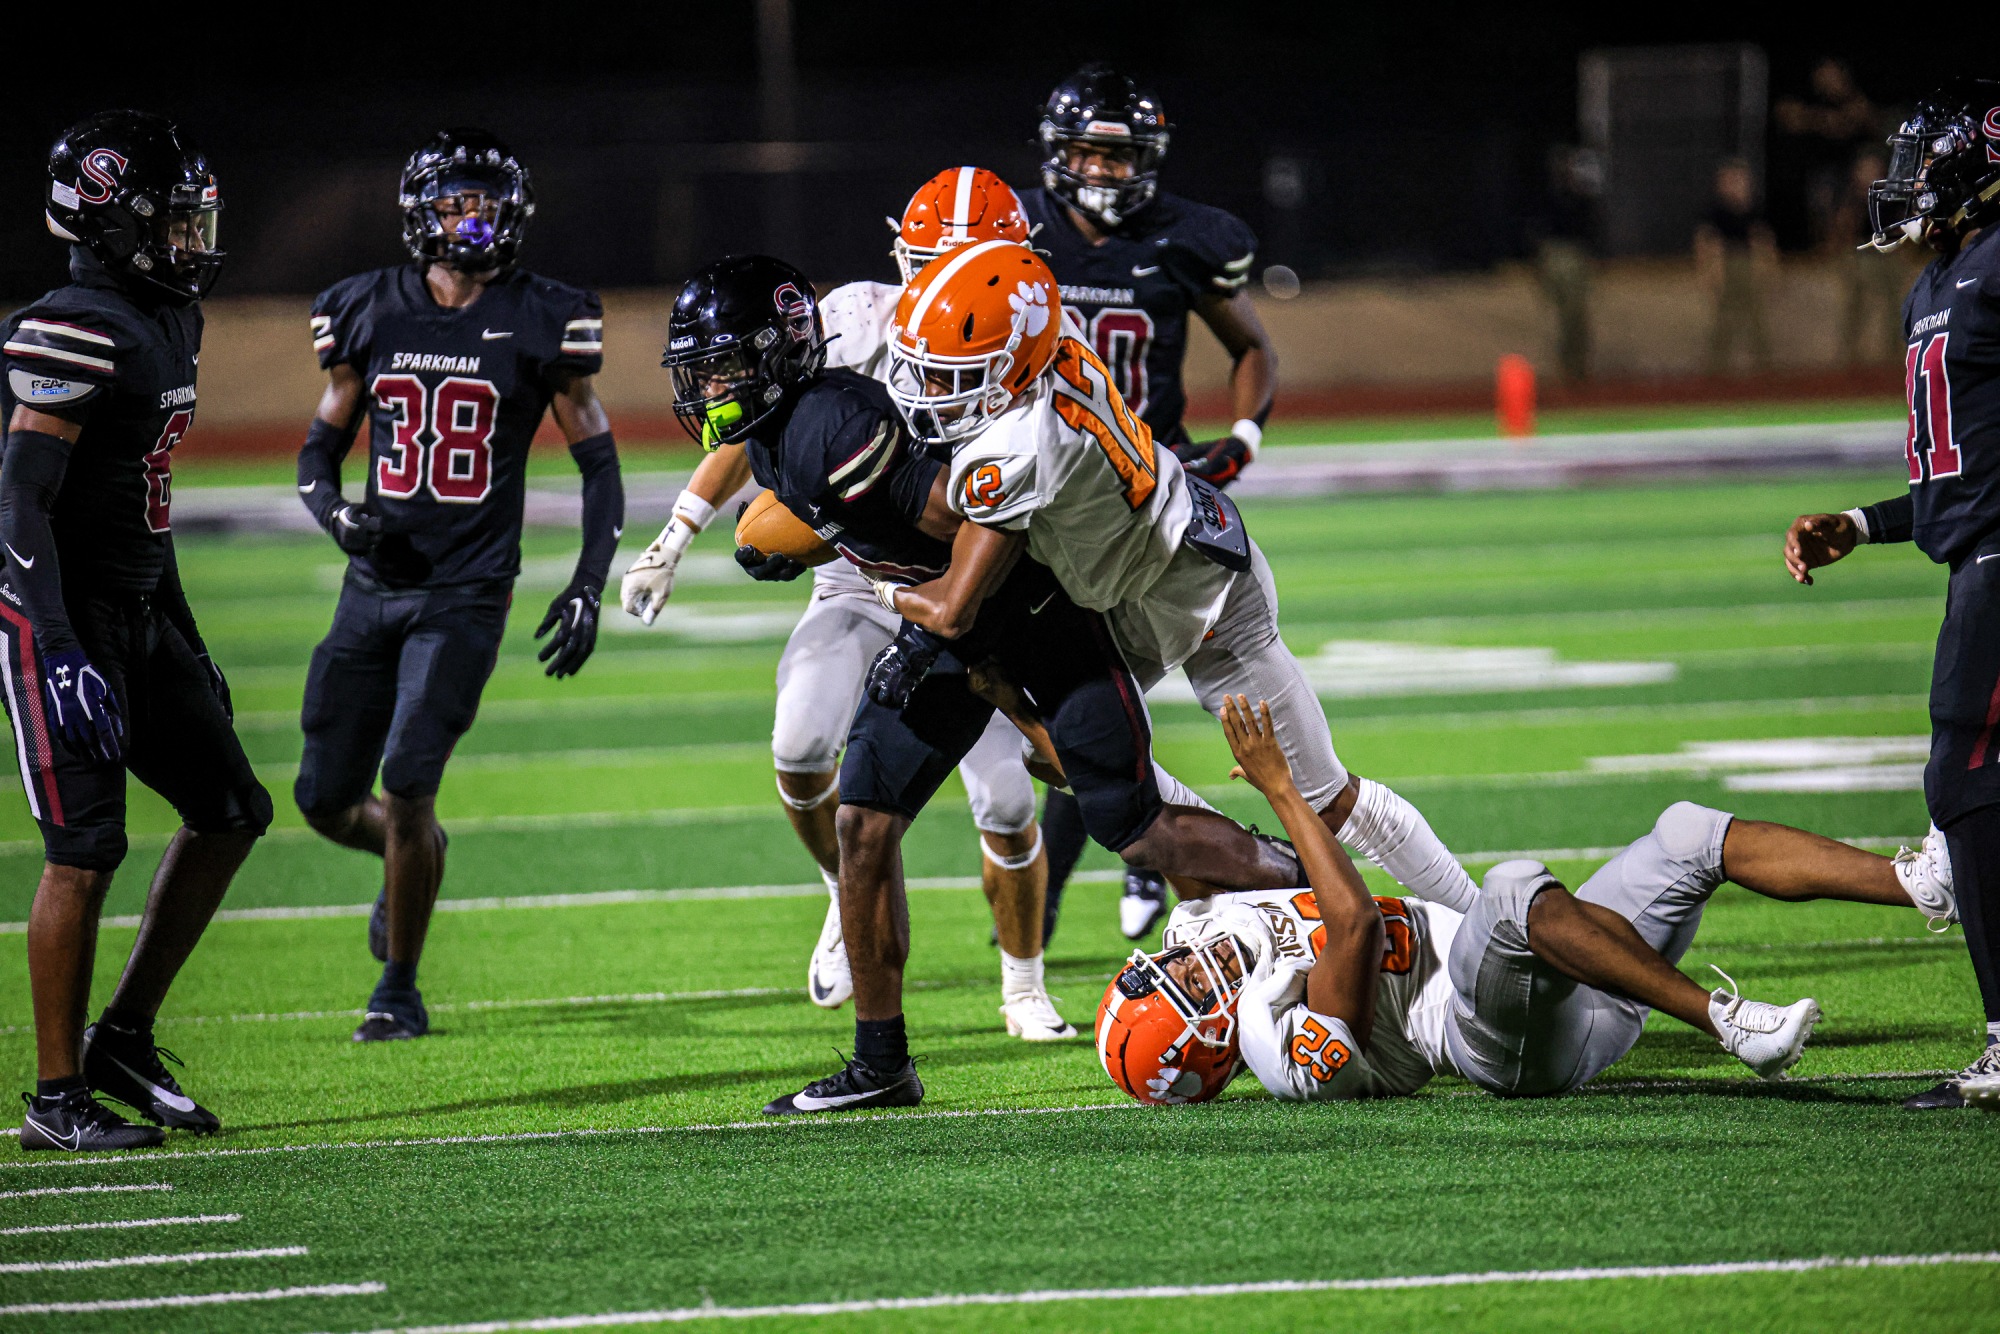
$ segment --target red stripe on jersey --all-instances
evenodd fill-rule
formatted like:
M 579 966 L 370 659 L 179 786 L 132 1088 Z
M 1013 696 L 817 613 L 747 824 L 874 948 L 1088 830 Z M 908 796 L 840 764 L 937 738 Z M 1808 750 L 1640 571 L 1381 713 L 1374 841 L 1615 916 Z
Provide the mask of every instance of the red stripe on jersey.
M 1992 737 L 1996 724 L 2000 724 L 2000 680 L 1996 680 L 1995 688 L 1989 702 L 1985 723 L 1972 750 L 1967 766 L 1968 771 L 1977 770 L 1985 765 L 1988 755 Z
M 13 628 L 19 677 L 23 687 L 20 707 L 25 717 L 15 720 L 23 728 L 30 759 L 43 788 L 47 817 L 50 823 L 61 827 L 65 822 L 53 766 L 54 754 L 44 712 L 41 678 L 34 648 L 32 627 L 26 618 L 5 605 L 0 603 L 0 618 Z

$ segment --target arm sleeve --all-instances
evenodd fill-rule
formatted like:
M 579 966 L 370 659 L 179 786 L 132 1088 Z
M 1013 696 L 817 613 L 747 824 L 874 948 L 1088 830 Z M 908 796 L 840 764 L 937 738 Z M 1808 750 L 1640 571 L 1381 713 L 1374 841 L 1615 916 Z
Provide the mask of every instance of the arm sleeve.
M 68 620 L 63 598 L 59 565 L 49 518 L 67 468 L 71 445 L 55 435 L 26 430 L 9 433 L 0 463 L 0 539 L 6 546 L 0 593 L 12 592 L 32 625 L 41 651 L 45 654 L 80 648 Z
M 571 445 L 569 450 L 582 475 L 582 515 L 583 545 L 572 580 L 602 592 L 624 523 L 624 497 L 620 467 L 613 435 L 608 431 Z
M 174 627 L 197 656 L 206 655 L 208 651 L 185 595 L 178 569 L 176 551 L 170 536 L 166 545 L 165 563 L 155 594 L 155 604 L 169 623 Z
M 1313 1013 L 1304 1003 L 1308 967 L 1280 966 L 1267 977 L 1253 979 L 1245 988 L 1238 1005 L 1240 1050 L 1251 1071 L 1273 1096 L 1288 1101 L 1346 1100 L 1370 1096 L 1375 1090 L 1375 1075 L 1361 1046 L 1343 1020 Z
M 1871 544 L 1907 542 L 1913 540 L 1913 500 L 1909 492 L 1862 508 Z
M 297 482 L 301 499 L 323 530 L 328 528 L 335 512 L 343 503 L 340 475 L 340 463 L 351 447 L 355 432 L 341 429 L 315 416 L 299 453 L 297 468 Z

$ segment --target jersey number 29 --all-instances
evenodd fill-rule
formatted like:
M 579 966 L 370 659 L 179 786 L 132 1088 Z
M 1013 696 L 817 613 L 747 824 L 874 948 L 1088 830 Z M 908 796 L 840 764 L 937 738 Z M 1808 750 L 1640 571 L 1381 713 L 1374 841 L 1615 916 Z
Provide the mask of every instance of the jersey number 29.
M 376 376 L 370 389 L 378 404 L 394 418 L 390 455 L 376 460 L 376 489 L 380 496 L 410 497 L 425 485 L 439 502 L 473 505 L 484 500 L 491 489 L 491 457 L 499 394 L 491 381 L 452 376 L 430 390 L 415 375 L 385 374 Z

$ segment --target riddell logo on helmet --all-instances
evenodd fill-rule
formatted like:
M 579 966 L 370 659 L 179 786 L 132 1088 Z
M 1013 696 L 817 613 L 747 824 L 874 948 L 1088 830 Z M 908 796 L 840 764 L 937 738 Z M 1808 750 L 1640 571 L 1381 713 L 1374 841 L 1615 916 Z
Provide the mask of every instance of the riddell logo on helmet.
M 1085 127 L 1085 133 L 1089 134 L 1119 136 L 1130 136 L 1131 130 L 1129 126 L 1121 122 L 1099 121 L 1094 120 L 1087 123 Z
M 108 148 L 99 148 L 86 155 L 81 164 L 82 178 L 76 184 L 76 192 L 79 198 L 88 203 L 101 204 L 109 201 L 118 184 L 119 178 L 129 165 L 128 158 Z M 92 183 L 87 189 L 85 179 Z

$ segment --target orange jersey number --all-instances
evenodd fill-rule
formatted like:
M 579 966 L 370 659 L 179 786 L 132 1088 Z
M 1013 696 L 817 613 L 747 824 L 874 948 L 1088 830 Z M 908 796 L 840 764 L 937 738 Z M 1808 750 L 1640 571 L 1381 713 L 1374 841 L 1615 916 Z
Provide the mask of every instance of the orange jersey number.
M 1006 495 L 1002 487 L 1002 475 L 998 466 L 993 464 L 983 464 L 969 473 L 964 481 L 964 494 L 967 509 L 996 508 L 1005 502 Z
M 1077 340 L 1066 337 L 1059 342 L 1054 362 L 1057 375 L 1054 409 L 1069 427 L 1089 435 L 1097 442 L 1121 482 L 1127 503 L 1136 511 L 1147 504 L 1158 484 L 1154 443 L 1148 426 L 1131 414 L 1102 361 L 1095 352 Z
M 1330 1081 L 1351 1058 L 1352 1052 L 1345 1044 L 1333 1038 L 1329 1030 L 1316 1019 L 1307 1018 L 1302 1025 L 1303 1031 L 1295 1037 L 1289 1051 L 1295 1064 L 1308 1068 L 1314 1079 L 1322 1084 Z
M 1399 899 L 1375 895 L 1375 901 L 1383 916 L 1386 936 L 1383 971 L 1394 974 L 1407 974 L 1412 970 L 1415 960 L 1415 938 L 1406 903 Z M 1291 902 L 1298 915 L 1308 921 L 1321 921 L 1321 914 L 1313 891 L 1306 890 L 1295 895 Z M 1313 930 L 1309 943 L 1315 959 L 1323 951 L 1326 941 L 1326 927 L 1320 926 Z

